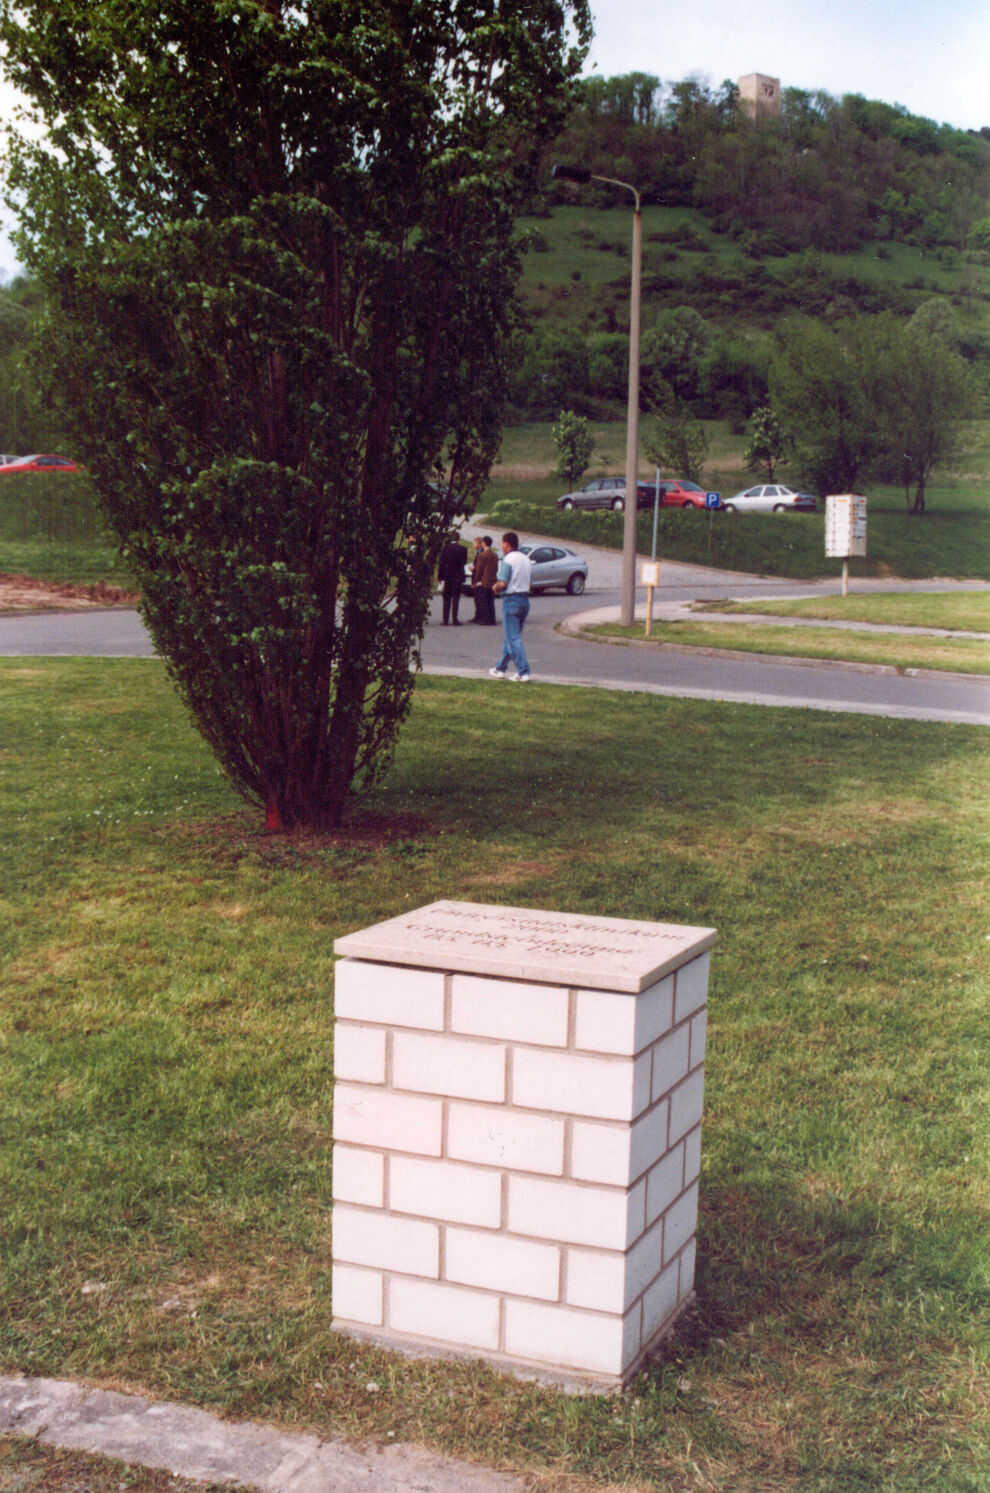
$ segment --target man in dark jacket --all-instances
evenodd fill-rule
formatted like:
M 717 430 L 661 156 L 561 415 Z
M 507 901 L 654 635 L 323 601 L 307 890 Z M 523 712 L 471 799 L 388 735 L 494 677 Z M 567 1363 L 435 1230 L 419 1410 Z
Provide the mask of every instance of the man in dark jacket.
M 456 531 L 451 531 L 441 552 L 438 570 L 438 578 L 442 585 L 443 602 L 442 607 L 442 626 L 451 622 L 455 626 L 461 625 L 458 619 L 459 601 L 464 580 L 467 561 L 467 552 L 465 546 L 460 543 Z
M 486 535 L 481 539 L 475 541 L 477 551 L 472 570 L 472 585 L 476 609 L 474 621 L 482 625 L 496 625 L 494 597 L 494 588 L 498 566 L 498 559 L 492 547 L 491 537 Z

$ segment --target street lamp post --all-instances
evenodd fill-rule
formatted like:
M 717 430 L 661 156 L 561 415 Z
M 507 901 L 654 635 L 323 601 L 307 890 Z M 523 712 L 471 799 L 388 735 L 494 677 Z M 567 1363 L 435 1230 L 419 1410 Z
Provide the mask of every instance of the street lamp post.
M 552 170 L 553 179 L 569 180 L 581 184 L 596 181 L 614 185 L 630 192 L 634 200 L 629 339 L 629 367 L 621 601 L 621 624 L 627 626 L 633 625 L 635 610 L 635 577 L 638 506 L 637 498 L 640 353 L 642 234 L 641 200 L 639 192 L 631 184 L 591 173 L 586 168 L 557 165 Z

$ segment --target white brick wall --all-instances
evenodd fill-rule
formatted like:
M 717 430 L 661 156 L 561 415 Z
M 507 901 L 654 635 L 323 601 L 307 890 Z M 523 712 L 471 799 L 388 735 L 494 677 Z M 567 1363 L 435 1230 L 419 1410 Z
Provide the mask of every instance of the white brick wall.
M 334 1310 L 340 1317 L 371 1326 L 380 1327 L 384 1321 L 383 1275 L 379 1272 L 335 1262 L 332 1269 L 332 1289 Z
M 710 955 L 706 953 L 677 969 L 675 980 L 675 1000 L 674 1021 L 679 1024 L 707 1003 Z
M 625 1318 L 603 1313 L 593 1313 L 508 1299 L 505 1304 L 505 1351 L 518 1358 L 609 1375 L 614 1373 L 614 1365 L 632 1357 L 638 1337 L 638 1312 Z
M 508 1040 L 518 1043 L 566 1047 L 569 1016 L 568 992 L 563 988 L 455 974 L 452 978 L 452 1007 L 451 1028 L 453 1032 Z
M 611 1119 L 632 1120 L 649 1104 L 650 1065 L 649 1052 L 632 1061 L 615 1058 L 584 1056 L 575 1053 L 526 1049 L 519 1047 L 514 1054 L 512 1089 L 513 1102 L 520 1107 L 550 1109 L 560 1112 Z
M 501 1103 L 505 1100 L 505 1077 L 506 1059 L 504 1046 L 469 1042 L 461 1038 L 421 1035 L 405 1032 L 395 1034 L 393 1041 L 393 1084 L 400 1089 Z
M 694 1270 L 708 963 L 707 953 L 665 976 L 639 995 L 404 967 L 356 959 L 338 960 L 335 1035 L 333 1277 L 335 1322 L 343 1329 L 364 1330 L 386 1342 L 449 1346 L 506 1364 L 543 1364 L 551 1374 L 582 1376 L 597 1385 L 620 1384 L 692 1294 Z
M 435 1161 L 396 1156 L 390 1162 L 389 1207 L 396 1212 L 495 1229 L 501 1224 L 502 1184 L 498 1172 L 492 1169 L 482 1169 L 443 1160 Z
M 435 1156 L 440 1156 L 442 1144 L 443 1106 L 440 1099 L 427 1098 L 340 1083 L 335 1086 L 333 1120 L 335 1139 L 365 1145 Z
M 334 1071 L 336 1080 L 349 1080 L 372 1084 L 383 1084 L 386 1079 L 386 1034 L 384 1029 L 338 1022 L 335 1027 L 334 1038 Z
M 602 1053 L 637 1054 L 670 1028 L 672 1022 L 674 983 L 673 977 L 668 977 L 637 995 L 611 992 L 579 990 L 576 994 L 576 1047 Z
M 513 1171 L 545 1173 L 562 1176 L 564 1165 L 565 1119 L 513 1112 L 502 1107 L 455 1104 L 449 1105 L 448 1154 L 455 1159 L 477 1162 Z
M 436 1224 L 395 1217 L 380 1211 L 366 1210 L 335 1202 L 332 1227 L 334 1259 L 339 1262 L 363 1265 L 436 1279 L 439 1274 L 439 1230 Z
M 499 1297 L 489 1292 L 473 1291 L 456 1286 L 395 1277 L 390 1288 L 390 1326 L 398 1332 L 457 1346 L 497 1351 L 499 1344 Z
M 333 1200 L 380 1208 L 384 1206 L 384 1155 L 378 1152 L 352 1148 L 335 1141 L 333 1149 Z
M 557 1302 L 560 1294 L 561 1250 L 558 1246 L 510 1237 L 505 1234 L 482 1233 L 452 1228 L 446 1230 L 445 1274 L 450 1281 Z
M 334 1007 L 336 1019 L 349 1018 L 367 1023 L 379 1022 L 392 1026 L 441 1031 L 444 1024 L 444 976 L 439 971 L 411 969 L 389 964 L 379 964 L 343 959 L 336 963 Z

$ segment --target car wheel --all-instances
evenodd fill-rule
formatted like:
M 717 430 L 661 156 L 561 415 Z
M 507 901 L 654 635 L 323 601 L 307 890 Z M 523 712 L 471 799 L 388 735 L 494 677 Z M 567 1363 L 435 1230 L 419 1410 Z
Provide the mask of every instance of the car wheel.
M 782 504 L 775 504 L 772 511 L 775 513 L 782 513 L 787 512 L 786 505 Z
M 613 512 L 622 512 L 624 509 L 624 500 L 620 498 L 617 498 L 612 501 L 611 507 Z
M 572 595 L 579 595 L 583 593 L 585 589 L 585 578 L 583 574 L 575 573 L 569 579 L 566 586 L 567 592 Z
M 695 506 L 690 500 L 683 502 L 682 507 L 684 510 L 688 510 Z
M 726 513 L 733 514 L 737 511 L 735 506 L 731 503 L 727 503 L 723 505 L 723 511 Z
M 575 505 L 570 501 L 565 501 L 561 506 L 563 511 L 572 511 Z

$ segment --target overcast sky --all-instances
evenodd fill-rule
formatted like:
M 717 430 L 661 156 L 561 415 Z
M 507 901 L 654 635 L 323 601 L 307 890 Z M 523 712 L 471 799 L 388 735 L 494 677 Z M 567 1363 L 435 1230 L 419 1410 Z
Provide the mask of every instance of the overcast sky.
M 968 129 L 990 125 L 990 0 L 955 0 L 951 8 L 923 0 L 685 0 L 663 6 L 656 0 L 592 0 L 596 29 L 588 70 L 610 75 L 640 70 L 674 82 L 696 73 L 716 84 L 754 72 L 780 77 L 782 87 L 819 88 L 838 96 L 851 92 L 906 106 L 911 112 Z M 0 271 L 10 273 L 15 267 L 13 254 L 0 228 Z
M 990 0 L 954 0 L 952 7 L 927 0 L 689 0 L 663 6 L 655 0 L 591 0 L 596 32 L 588 69 L 606 76 L 640 70 L 675 82 L 697 72 L 716 84 L 756 72 L 779 78 L 783 87 L 822 89 L 833 94 L 856 93 L 906 107 L 910 112 L 968 129 L 990 125 Z

